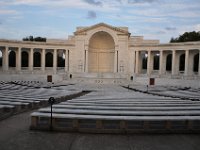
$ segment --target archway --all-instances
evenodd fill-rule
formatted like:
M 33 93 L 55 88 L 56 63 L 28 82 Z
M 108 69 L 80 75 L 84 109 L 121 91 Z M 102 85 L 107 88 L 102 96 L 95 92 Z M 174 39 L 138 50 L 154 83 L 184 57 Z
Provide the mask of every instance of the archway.
M 28 53 L 25 51 L 22 52 L 21 65 L 23 67 L 28 67 L 28 63 L 29 59 L 28 61 L 29 57 L 28 59 Z
M 184 71 L 185 69 L 185 54 L 181 54 L 179 60 L 179 71 Z
M 15 51 L 11 50 L 10 52 L 9 50 L 9 67 L 16 67 L 16 55 Z
M 145 70 L 147 69 L 147 66 L 148 56 L 147 52 L 141 52 L 142 62 L 142 69 Z
M 193 69 L 194 72 L 198 72 L 199 64 L 199 53 L 194 56 Z
M 166 71 L 172 71 L 172 54 L 168 54 L 166 60 Z
M 153 62 L 153 70 L 159 70 L 159 65 L 160 61 L 159 56 L 160 58 L 159 53 L 158 53 L 154 55 Z
M 3 55 L 1 49 L 0 51 L 0 67 L 2 67 L 2 60 L 3 56 L 1 55 Z
M 51 52 L 47 52 L 49 53 L 46 53 L 45 66 L 46 67 L 53 67 L 53 54 Z
M 60 50 L 58 51 L 57 60 L 57 67 L 65 67 L 65 60 L 66 58 L 65 57 L 64 50 Z
M 115 45 L 114 40 L 111 35 L 106 32 L 102 31 L 95 33 L 91 38 L 89 42 L 89 46 L 88 61 L 88 72 L 114 72 L 114 57 Z
M 41 67 L 41 56 L 40 52 L 34 52 L 34 67 Z

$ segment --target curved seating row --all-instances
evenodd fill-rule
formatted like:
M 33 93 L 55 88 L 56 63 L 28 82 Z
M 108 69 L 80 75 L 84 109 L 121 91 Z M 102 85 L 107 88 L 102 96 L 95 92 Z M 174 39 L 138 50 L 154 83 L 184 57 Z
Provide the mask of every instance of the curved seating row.
M 94 88 L 88 87 L 88 89 L 94 89 L 93 92 L 78 98 L 59 103 L 53 106 L 53 120 L 52 122 L 53 130 L 60 131 L 73 131 L 97 133 L 136 133 L 140 132 L 163 133 L 192 132 L 196 133 L 200 131 L 200 101 L 194 101 L 162 96 L 158 95 L 128 90 L 116 85 L 112 87 L 103 86 L 99 89 L 93 84 Z M 50 130 L 50 108 L 42 108 L 31 114 L 31 129 L 46 130 Z

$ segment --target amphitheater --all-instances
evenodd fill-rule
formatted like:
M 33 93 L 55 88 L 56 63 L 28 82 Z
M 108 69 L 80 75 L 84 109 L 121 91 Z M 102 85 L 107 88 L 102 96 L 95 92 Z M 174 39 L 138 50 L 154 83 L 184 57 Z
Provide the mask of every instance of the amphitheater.
M 31 130 L 42 130 L 47 131 L 51 129 L 54 131 L 67 132 L 104 133 L 196 133 L 200 132 L 200 64 L 199 58 L 200 52 L 200 42 L 191 42 L 167 44 L 162 44 L 157 40 L 146 40 L 139 36 L 131 36 L 127 27 L 114 27 L 104 23 L 100 23 L 89 27 L 78 27 L 73 36 L 69 36 L 68 40 L 60 40 L 50 39 L 45 42 L 31 42 L 7 40 L 0 40 L 0 48 L 2 56 L 0 70 L 0 118 L 1 120 L 29 111 L 33 111 L 30 116 L 31 120 L 30 127 Z M 51 110 L 48 101 L 49 97 L 55 97 L 55 103 L 52 110 L 52 128 L 50 128 L 51 120 Z M 62 63 L 58 60 L 62 57 Z

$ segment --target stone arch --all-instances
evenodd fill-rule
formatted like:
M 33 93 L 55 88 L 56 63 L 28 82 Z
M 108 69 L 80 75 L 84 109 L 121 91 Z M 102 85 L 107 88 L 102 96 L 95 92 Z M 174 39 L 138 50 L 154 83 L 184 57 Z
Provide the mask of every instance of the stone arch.
M 9 67 L 16 67 L 16 52 L 14 50 L 10 50 L 9 53 Z
M 108 33 L 103 31 L 99 31 L 92 35 L 91 39 L 89 41 L 88 60 L 88 72 L 114 72 L 114 61 L 115 43 L 113 37 Z
M 53 54 L 51 52 L 47 52 L 46 54 L 45 61 L 45 67 L 53 67 Z
M 29 63 L 29 56 L 28 52 L 24 51 L 22 51 L 21 54 L 21 66 L 24 67 L 28 67 Z
M 113 39 L 115 44 L 118 43 L 118 38 L 116 32 L 113 32 L 113 30 L 106 27 L 99 27 L 101 28 L 97 28 L 92 30 L 87 33 L 88 36 L 87 37 L 85 43 L 86 41 L 86 45 L 89 45 L 91 39 L 93 35 L 97 33 L 98 32 L 105 32 L 109 34 L 109 36 L 110 34 Z
M 41 53 L 39 52 L 34 52 L 33 61 L 33 67 L 41 67 Z
M 198 52 L 195 56 L 194 54 L 194 57 L 193 61 L 194 59 L 193 66 L 193 72 L 198 72 L 199 70 L 198 71 L 199 67 L 199 54 Z
M 179 71 L 184 71 L 185 69 L 185 53 L 183 54 L 181 54 L 179 58 Z
M 166 58 L 166 71 L 172 71 L 172 54 L 168 54 Z

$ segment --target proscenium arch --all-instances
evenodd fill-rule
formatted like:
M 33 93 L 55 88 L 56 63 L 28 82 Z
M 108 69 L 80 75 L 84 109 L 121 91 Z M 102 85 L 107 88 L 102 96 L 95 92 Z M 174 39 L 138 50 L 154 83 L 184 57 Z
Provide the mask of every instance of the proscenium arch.
M 108 33 L 104 31 L 99 31 L 92 35 L 89 41 L 88 54 L 88 72 L 99 72 L 106 73 L 104 72 L 110 73 L 114 72 L 114 61 L 115 43 L 113 37 Z

